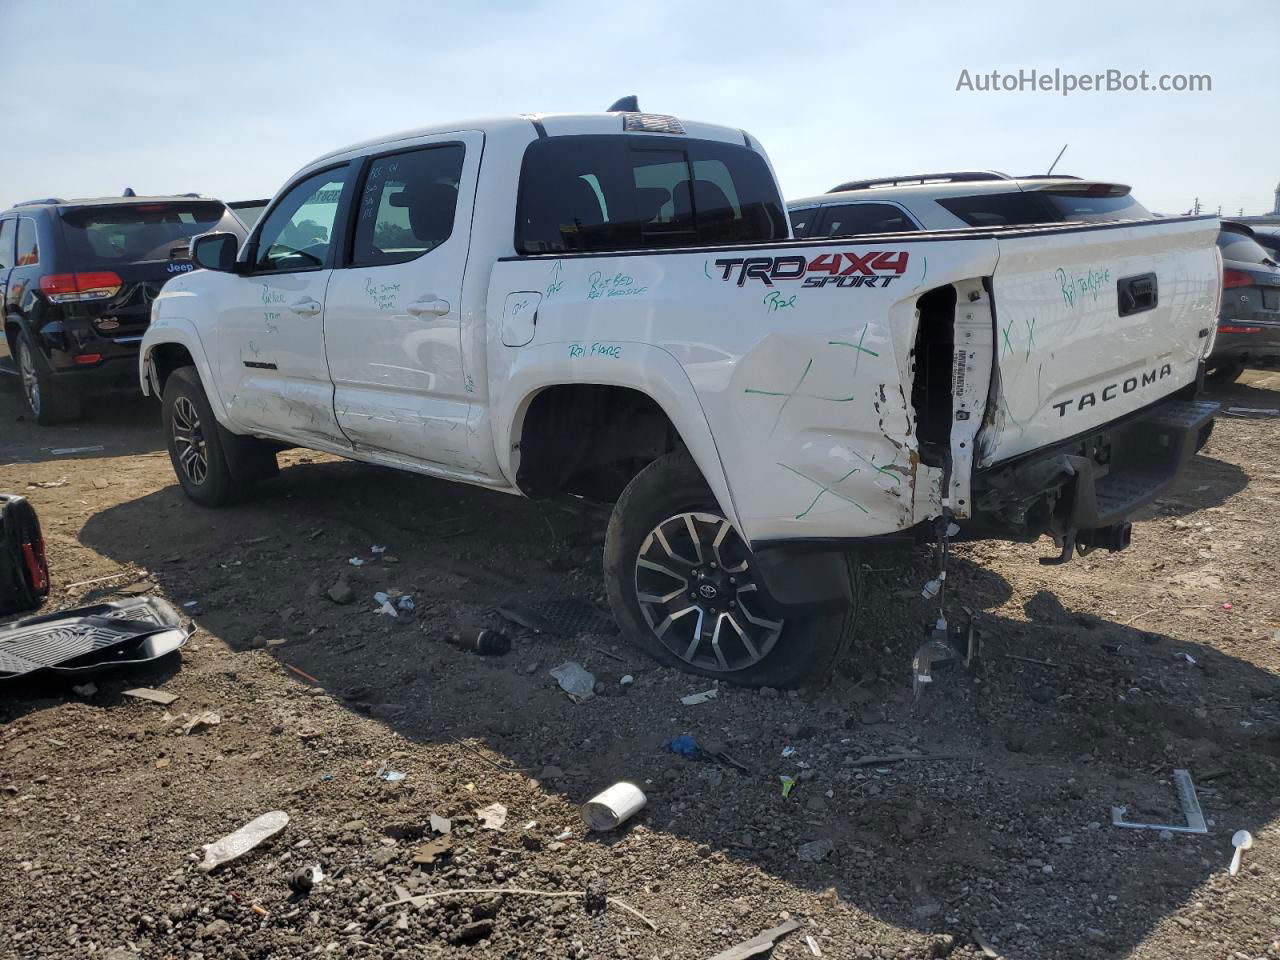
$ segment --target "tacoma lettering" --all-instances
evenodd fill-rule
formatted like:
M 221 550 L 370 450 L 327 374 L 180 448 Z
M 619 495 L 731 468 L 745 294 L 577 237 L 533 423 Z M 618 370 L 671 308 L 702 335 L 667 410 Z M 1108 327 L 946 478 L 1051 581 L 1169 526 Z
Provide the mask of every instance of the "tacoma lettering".
M 1074 405 L 1078 413 L 1088 407 L 1096 406 L 1099 402 L 1098 392 L 1088 391 L 1073 399 L 1051 404 L 1058 412 L 1060 418 L 1065 417 L 1069 408 Z M 1131 376 L 1119 383 L 1107 384 L 1100 392 L 1101 403 L 1115 399 L 1118 394 L 1129 394 L 1139 389 L 1139 377 Z M 1148 386 L 1172 374 L 1172 367 L 1168 363 L 1141 374 L 1141 386 Z

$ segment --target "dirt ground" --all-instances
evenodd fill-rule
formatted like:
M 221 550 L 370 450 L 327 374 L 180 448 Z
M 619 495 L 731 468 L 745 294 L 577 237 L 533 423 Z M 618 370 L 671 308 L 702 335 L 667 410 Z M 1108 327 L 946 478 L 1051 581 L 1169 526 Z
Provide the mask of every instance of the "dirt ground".
M 0 957 L 248 957 L 705 958 L 793 917 L 803 925 L 773 949 L 774 958 L 826 957 L 1280 958 L 1280 595 L 1275 591 L 1280 419 L 1226 416 L 1176 491 L 1147 510 L 1128 550 L 1043 568 L 1050 544 L 962 546 L 951 569 L 954 604 L 973 610 L 984 652 L 974 668 L 941 669 L 919 708 L 911 701 L 910 656 L 922 639 L 927 553 L 900 551 L 863 555 L 865 598 L 858 644 L 825 688 L 797 693 L 720 687 L 717 699 L 686 707 L 678 699 L 709 684 L 649 663 L 598 619 L 575 637 L 538 632 L 501 621 L 494 609 L 507 600 L 538 608 L 570 598 L 603 605 L 599 558 L 604 518 L 294 450 L 254 502 L 212 513 L 184 500 L 159 441 L 158 408 L 143 399 L 105 403 L 82 425 L 41 429 L 22 419 L 16 390 L 0 382 L 0 488 L 29 495 L 43 518 L 55 580 L 48 610 L 149 591 L 184 606 L 199 627 L 179 658 L 96 678 L 93 692 L 50 681 L 0 692 Z M 281 836 L 218 873 L 198 871 L 203 846 L 272 809 L 291 817 Z M 621 778 L 643 785 L 649 806 L 622 829 L 588 834 L 576 806 Z M 1211 828 L 1202 836 L 1112 827 L 1112 804 L 1145 821 L 1178 822 L 1171 772 L 1190 770 Z M 1218 398 L 1243 407 L 1280 408 L 1280 375 L 1254 372 Z M 466 627 L 504 629 L 515 644 L 507 656 L 477 657 L 446 642 Z M 569 659 L 593 672 L 604 692 L 583 704 L 570 701 L 547 671 Z M 663 744 L 682 733 L 726 752 L 743 768 L 671 754 Z M 453 821 L 434 864 L 414 864 L 435 813 Z M 1256 837 L 1239 877 L 1227 876 L 1232 833 L 1244 827 Z M 393 618 L 375 612 L 375 591 L 408 593 L 415 606 Z M 126 698 L 122 690 L 145 684 L 179 695 L 169 708 Z M 317 862 L 327 876 L 306 895 L 290 892 L 290 875 Z M 477 811 L 498 802 L 508 811 L 500 830 L 484 829 Z M 862 757 L 901 753 L 946 754 L 946 759 L 860 763 Z M 184 735 L 185 719 L 207 710 L 221 722 Z M 351 603 L 329 599 L 339 580 L 351 587 Z M 409 896 L 493 888 L 401 903 Z

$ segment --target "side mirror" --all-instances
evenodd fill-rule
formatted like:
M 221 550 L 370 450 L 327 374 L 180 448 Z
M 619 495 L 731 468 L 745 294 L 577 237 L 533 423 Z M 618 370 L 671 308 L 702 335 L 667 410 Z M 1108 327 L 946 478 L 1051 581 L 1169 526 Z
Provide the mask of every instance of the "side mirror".
M 236 256 L 241 239 L 231 232 L 215 232 L 198 235 L 190 241 L 189 252 L 191 261 L 199 268 L 225 272 L 234 272 L 236 265 Z

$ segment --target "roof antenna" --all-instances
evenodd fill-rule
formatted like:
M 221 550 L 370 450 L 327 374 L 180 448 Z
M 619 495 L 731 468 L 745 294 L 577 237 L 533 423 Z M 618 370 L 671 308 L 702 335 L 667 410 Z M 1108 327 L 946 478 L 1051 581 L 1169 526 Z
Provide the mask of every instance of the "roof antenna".
M 136 197 L 135 191 L 130 187 L 126 187 L 122 195 L 124 197 Z
M 639 112 L 638 99 L 636 95 L 629 95 L 617 100 L 606 112 Z
M 1055 167 L 1069 145 L 1069 143 L 1064 143 L 1063 147 L 1051 165 L 1046 174 L 1047 177 L 1052 174 Z

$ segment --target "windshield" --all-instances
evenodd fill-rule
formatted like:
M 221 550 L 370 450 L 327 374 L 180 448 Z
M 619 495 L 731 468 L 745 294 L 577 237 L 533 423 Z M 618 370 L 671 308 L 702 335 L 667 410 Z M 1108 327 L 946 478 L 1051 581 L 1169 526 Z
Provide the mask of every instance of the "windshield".
M 72 258 L 78 269 L 133 262 L 187 258 L 187 243 L 193 236 L 215 230 L 227 214 L 221 202 L 193 201 L 131 204 L 87 207 L 69 210 L 62 214 L 64 232 Z
M 1251 237 L 1233 232 L 1221 231 L 1218 236 L 1217 243 L 1222 253 L 1223 259 L 1239 262 L 1275 266 L 1276 263 L 1268 252 Z

